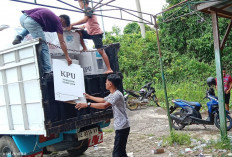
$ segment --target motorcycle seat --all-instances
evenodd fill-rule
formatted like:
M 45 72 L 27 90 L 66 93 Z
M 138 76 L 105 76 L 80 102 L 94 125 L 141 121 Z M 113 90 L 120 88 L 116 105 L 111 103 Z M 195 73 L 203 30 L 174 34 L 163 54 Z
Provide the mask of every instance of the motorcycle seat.
M 184 100 L 181 100 L 179 99 L 175 101 L 179 102 L 183 102 L 192 106 L 199 106 L 200 108 L 201 104 L 198 102 L 192 102 Z

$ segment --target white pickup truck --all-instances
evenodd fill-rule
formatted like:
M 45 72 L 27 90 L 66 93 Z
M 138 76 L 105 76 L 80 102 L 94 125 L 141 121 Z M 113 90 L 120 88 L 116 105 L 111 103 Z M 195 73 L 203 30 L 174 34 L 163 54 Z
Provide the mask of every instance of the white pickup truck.
M 39 39 L 35 39 L 30 41 L 13 46 L 0 50 L 0 157 L 16 157 L 20 156 L 31 157 L 38 157 L 43 156 L 43 153 L 49 152 L 67 150 L 70 154 L 78 156 L 88 149 L 88 147 L 102 142 L 103 140 L 102 128 L 108 126 L 113 115 L 112 109 L 100 110 L 89 108 L 83 109 L 79 111 L 75 109 L 74 105 L 69 104 L 64 102 L 56 101 L 54 97 L 54 85 L 53 78 L 43 79 L 40 74 L 39 54 L 41 47 Z M 109 94 L 105 87 L 105 82 L 107 75 L 103 74 L 96 75 L 85 75 L 85 91 L 91 95 L 103 97 Z M 119 71 L 118 67 L 117 58 L 115 56 L 119 48 L 119 44 L 113 44 L 105 48 L 114 71 Z M 121 91 L 123 89 L 121 84 Z M 112 61 L 112 56 L 114 56 Z

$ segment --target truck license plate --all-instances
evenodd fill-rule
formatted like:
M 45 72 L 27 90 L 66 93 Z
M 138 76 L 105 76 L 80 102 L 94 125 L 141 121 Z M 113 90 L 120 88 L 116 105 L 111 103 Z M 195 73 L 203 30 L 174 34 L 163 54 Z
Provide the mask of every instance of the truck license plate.
M 103 132 L 99 132 L 97 135 L 93 136 L 90 138 L 89 139 L 88 143 L 89 147 L 93 146 L 97 144 L 99 144 L 103 142 Z
M 81 140 L 89 138 L 98 134 L 98 128 L 92 128 L 94 129 L 90 129 L 82 132 L 77 133 L 78 137 L 78 140 Z

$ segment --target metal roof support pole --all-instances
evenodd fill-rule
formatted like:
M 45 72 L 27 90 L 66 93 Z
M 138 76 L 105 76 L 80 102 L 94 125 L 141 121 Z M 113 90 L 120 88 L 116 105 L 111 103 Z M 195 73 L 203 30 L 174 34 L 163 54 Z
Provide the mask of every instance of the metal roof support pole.
M 161 72 L 163 84 L 165 97 L 166 102 L 167 114 L 169 122 L 169 127 L 171 133 L 172 130 L 172 126 L 170 116 L 169 106 L 167 93 L 166 84 L 164 73 L 163 64 L 161 51 L 159 37 L 158 31 L 158 27 L 157 23 L 156 16 L 154 16 L 154 20 L 155 24 L 154 26 L 156 30 L 157 43 L 158 47 L 159 55 L 160 62 Z
M 141 31 L 141 34 L 143 38 L 145 38 L 145 34 L 146 36 L 145 31 L 145 26 L 143 22 L 143 16 L 141 12 L 141 9 L 140 0 L 135 0 L 138 13 L 138 15 L 140 18 L 139 19 L 140 23 L 139 23 Z
M 102 24 L 103 34 L 103 39 L 105 39 L 105 33 L 104 20 L 102 14 L 102 7 L 100 7 L 101 20 Z M 100 1 L 99 2 L 100 4 Z
M 213 33 L 214 40 L 215 58 L 216 66 L 217 84 L 218 93 L 219 111 L 220 125 L 221 139 L 222 141 L 226 139 L 227 137 L 227 132 L 226 121 L 225 116 L 226 118 L 225 109 L 224 91 L 224 86 L 223 82 L 222 71 L 221 57 L 220 46 L 219 32 L 218 25 L 218 17 L 216 12 L 214 11 L 211 12 L 212 17 Z

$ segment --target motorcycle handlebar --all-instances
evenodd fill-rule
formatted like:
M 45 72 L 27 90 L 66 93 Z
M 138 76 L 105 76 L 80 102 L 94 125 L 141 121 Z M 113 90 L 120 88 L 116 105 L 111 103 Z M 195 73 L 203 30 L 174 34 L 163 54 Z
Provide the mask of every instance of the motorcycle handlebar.
M 150 82 L 146 84 L 141 88 L 147 88 L 154 82 Z

